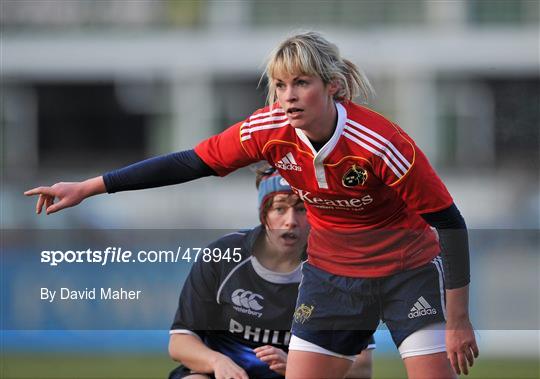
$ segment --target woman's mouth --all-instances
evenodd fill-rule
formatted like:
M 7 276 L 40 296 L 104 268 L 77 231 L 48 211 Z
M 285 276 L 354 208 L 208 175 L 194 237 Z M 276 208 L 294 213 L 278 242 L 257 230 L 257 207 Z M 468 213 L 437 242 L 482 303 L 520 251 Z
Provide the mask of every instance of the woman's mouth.
M 298 239 L 299 238 L 298 235 L 292 232 L 286 232 L 281 235 L 281 237 L 285 242 L 290 243 L 295 243 Z
M 298 108 L 289 108 L 287 111 L 287 116 L 294 119 L 294 118 L 298 117 L 302 114 L 303 110 L 304 109 Z

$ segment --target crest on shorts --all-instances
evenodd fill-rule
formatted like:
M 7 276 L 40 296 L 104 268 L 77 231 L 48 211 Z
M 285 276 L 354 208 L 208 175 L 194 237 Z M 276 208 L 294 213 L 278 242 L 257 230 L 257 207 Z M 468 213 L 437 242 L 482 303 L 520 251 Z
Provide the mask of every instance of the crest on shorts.
M 359 167 L 354 163 L 351 168 L 343 175 L 342 182 L 343 186 L 348 187 L 352 187 L 360 185 L 364 185 L 367 180 L 368 176 L 368 172 L 363 167 Z
M 294 318 L 295 322 L 304 324 L 303 323 L 306 321 L 311 317 L 314 307 L 315 306 L 308 306 L 304 304 L 302 304 L 295 310 L 294 314 Z

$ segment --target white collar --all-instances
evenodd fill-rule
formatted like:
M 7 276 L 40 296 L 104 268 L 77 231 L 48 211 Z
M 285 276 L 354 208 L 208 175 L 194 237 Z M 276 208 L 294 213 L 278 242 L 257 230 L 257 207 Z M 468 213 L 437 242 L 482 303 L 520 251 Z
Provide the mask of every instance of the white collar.
M 276 272 L 268 269 L 261 264 L 255 256 L 251 256 L 251 262 L 254 269 L 257 274 L 264 279 L 272 283 L 281 284 L 295 283 L 299 283 L 301 279 L 301 263 L 293 271 L 285 273 Z
M 340 103 L 336 102 L 335 104 L 337 112 L 337 122 L 335 130 L 332 136 L 326 143 L 318 152 L 314 149 L 312 144 L 309 139 L 301 129 L 295 128 L 295 131 L 297 135 L 311 150 L 314 156 L 320 155 L 324 155 L 323 160 L 337 143 L 343 131 L 347 118 L 347 113 L 345 107 Z

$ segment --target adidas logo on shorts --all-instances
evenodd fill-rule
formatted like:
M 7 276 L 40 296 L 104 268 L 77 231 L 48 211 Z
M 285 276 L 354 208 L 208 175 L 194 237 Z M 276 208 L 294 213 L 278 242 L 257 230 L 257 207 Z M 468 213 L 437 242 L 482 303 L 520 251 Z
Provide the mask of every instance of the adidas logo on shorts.
M 428 315 L 432 315 L 437 314 L 437 312 L 422 296 L 420 297 L 419 297 L 417 301 L 411 309 L 409 315 L 408 313 L 408 318 L 412 319 L 418 317 Z

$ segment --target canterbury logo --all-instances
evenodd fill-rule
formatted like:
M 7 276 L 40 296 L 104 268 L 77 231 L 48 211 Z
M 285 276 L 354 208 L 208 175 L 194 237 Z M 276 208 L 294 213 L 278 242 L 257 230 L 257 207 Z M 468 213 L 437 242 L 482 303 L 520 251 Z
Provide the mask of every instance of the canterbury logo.
M 289 152 L 275 164 L 278 168 L 285 170 L 302 171 L 302 169 L 297 163 L 292 153 L 290 152 Z
M 262 310 L 263 306 L 259 304 L 258 300 L 265 300 L 261 295 L 242 289 L 237 289 L 232 293 L 231 298 L 232 302 L 236 305 L 241 307 L 255 311 Z
M 408 316 L 410 319 L 422 316 L 429 315 L 433 315 L 437 314 L 437 311 L 421 296 L 410 310 L 410 314 L 409 312 Z

